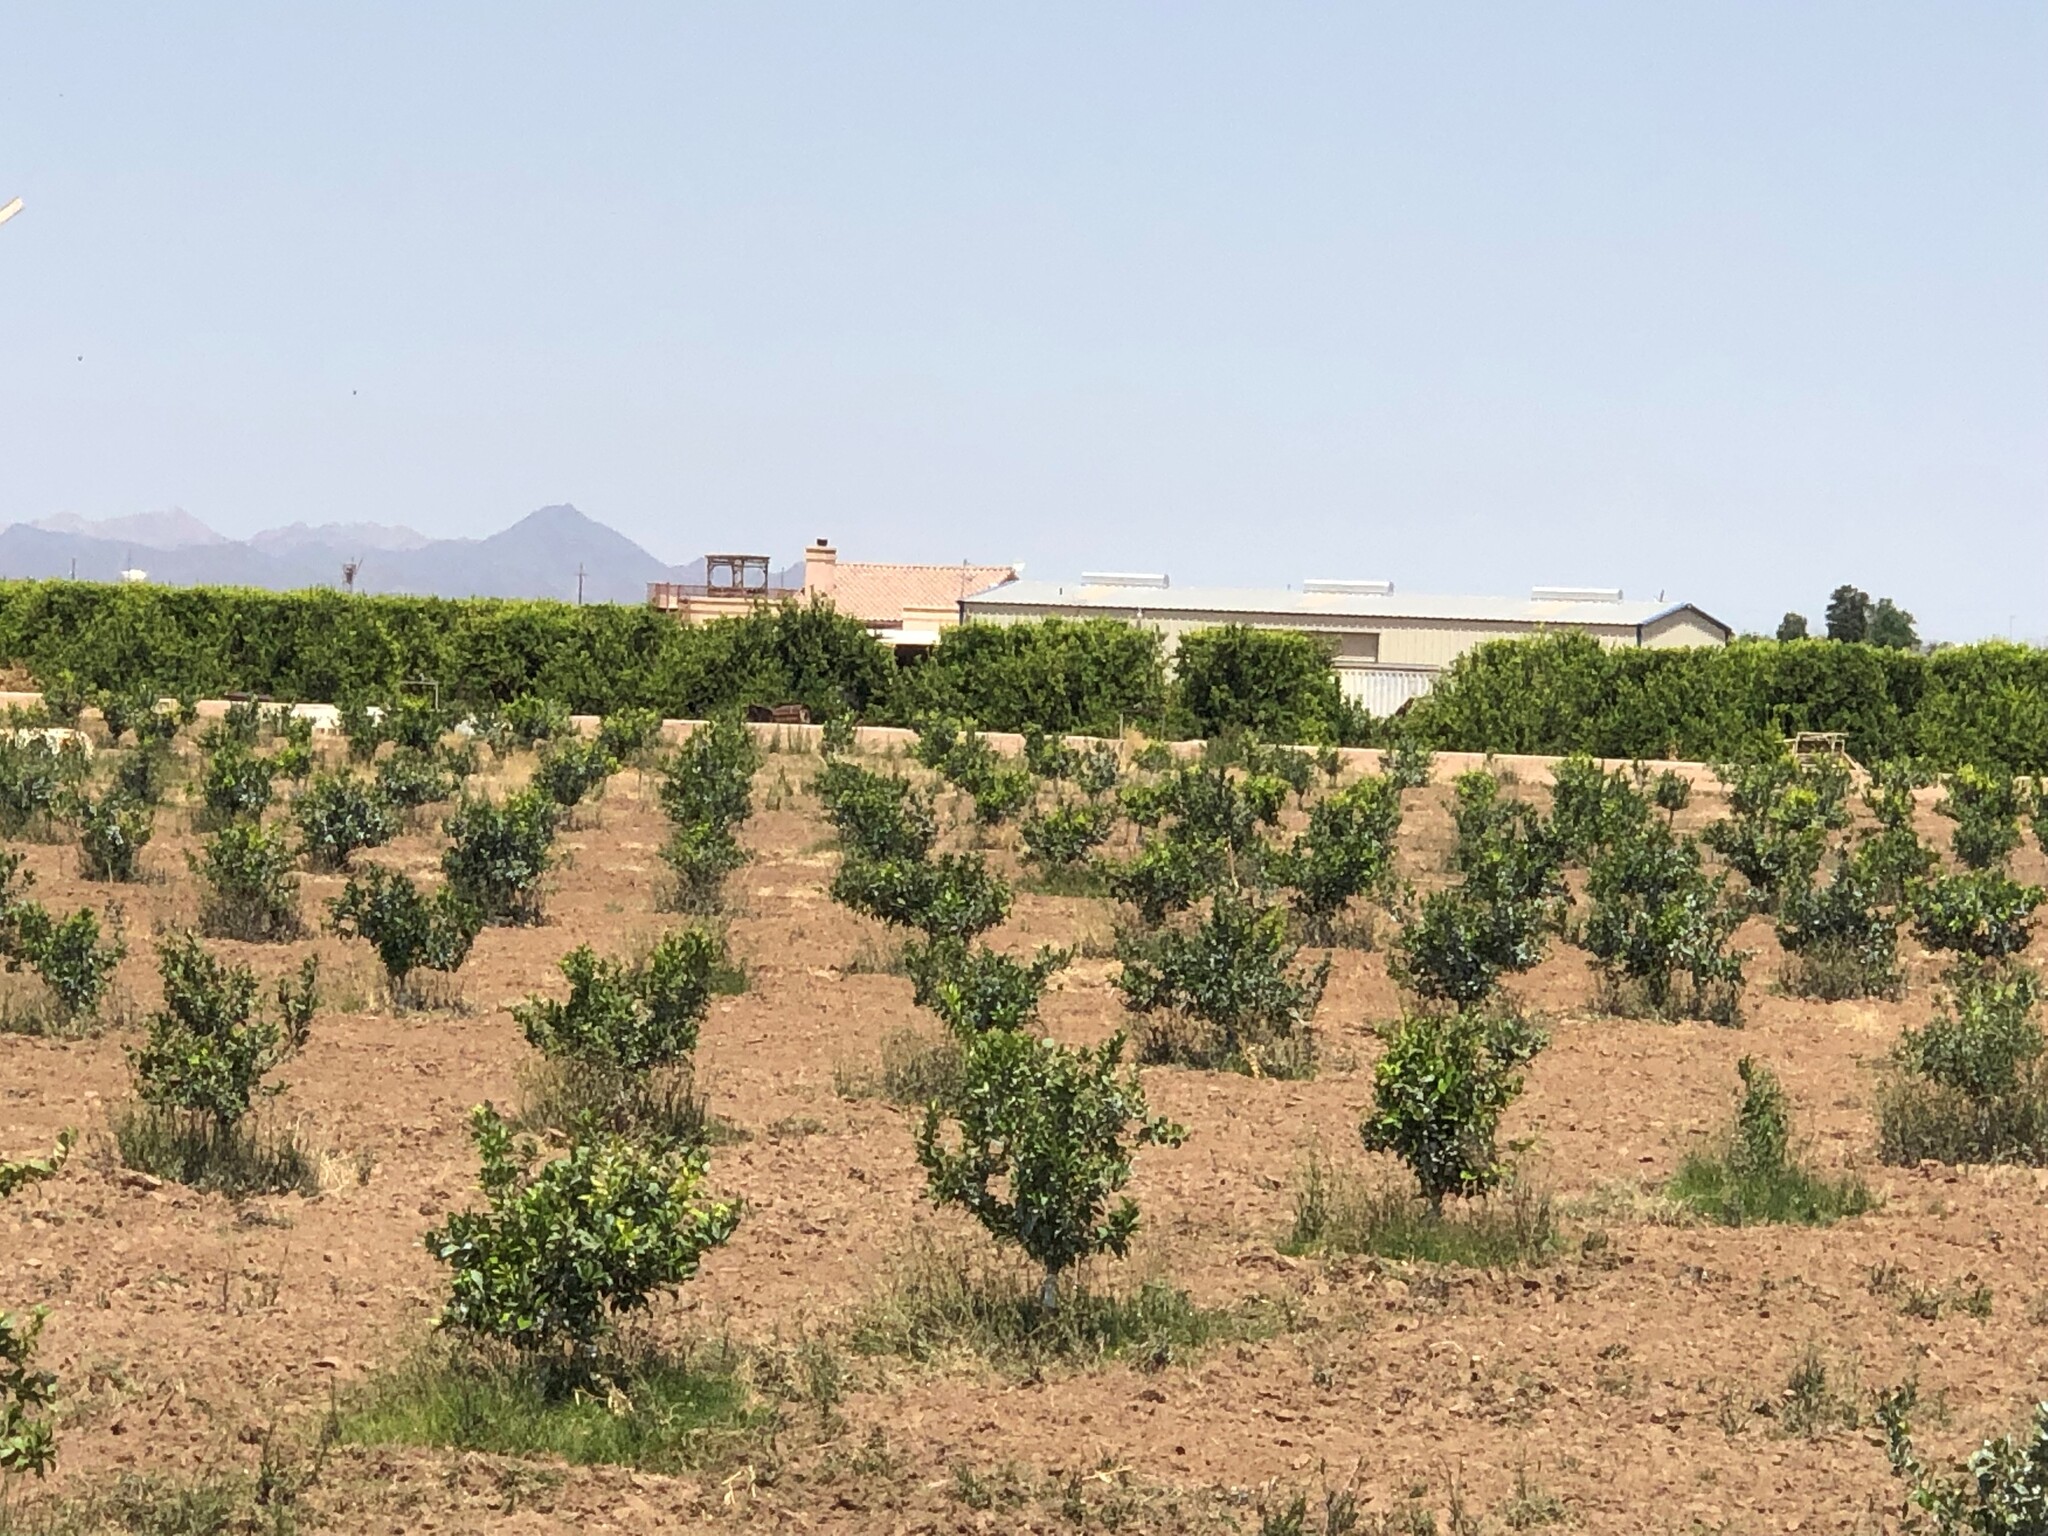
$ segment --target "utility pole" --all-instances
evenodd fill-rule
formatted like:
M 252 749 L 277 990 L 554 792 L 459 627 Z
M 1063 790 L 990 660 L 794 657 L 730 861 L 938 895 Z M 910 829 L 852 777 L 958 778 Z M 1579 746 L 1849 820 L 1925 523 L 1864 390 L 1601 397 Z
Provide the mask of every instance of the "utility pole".
M 361 562 L 359 558 L 343 563 L 341 568 L 344 579 L 346 592 L 352 596 L 355 581 Z
M 577 574 L 577 605 L 582 606 L 584 598 L 585 572 L 583 563 L 579 562 Z

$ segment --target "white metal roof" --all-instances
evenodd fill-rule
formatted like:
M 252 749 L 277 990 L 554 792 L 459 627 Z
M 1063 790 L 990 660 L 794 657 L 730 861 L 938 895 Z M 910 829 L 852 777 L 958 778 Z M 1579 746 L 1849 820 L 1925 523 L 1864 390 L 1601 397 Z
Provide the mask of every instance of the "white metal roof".
M 1161 617 L 1216 614 L 1370 620 L 1390 619 L 1544 625 L 1636 627 L 1693 605 L 1652 600 L 1578 601 L 1410 593 L 1208 587 L 1137 588 L 1077 582 L 1017 581 L 963 600 L 968 615 L 1051 608 L 1088 609 L 1110 614 Z M 1724 625 L 1698 609 L 1703 617 L 1725 630 Z

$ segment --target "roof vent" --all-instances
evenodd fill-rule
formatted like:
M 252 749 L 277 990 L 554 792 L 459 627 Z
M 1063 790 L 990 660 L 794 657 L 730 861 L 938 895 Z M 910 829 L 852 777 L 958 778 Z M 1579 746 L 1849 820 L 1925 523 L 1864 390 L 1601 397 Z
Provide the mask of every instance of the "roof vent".
M 1385 596 L 1393 593 L 1394 583 L 1384 580 L 1308 579 L 1302 583 L 1302 590 L 1306 593 Z
M 1531 599 L 1538 602 L 1583 603 L 1620 603 L 1623 598 L 1623 590 L 1619 588 L 1560 586 L 1539 586 L 1532 589 Z
M 1100 586 L 1163 589 L 1168 588 L 1170 584 L 1168 575 L 1164 573 L 1082 572 L 1082 579 L 1085 584 Z

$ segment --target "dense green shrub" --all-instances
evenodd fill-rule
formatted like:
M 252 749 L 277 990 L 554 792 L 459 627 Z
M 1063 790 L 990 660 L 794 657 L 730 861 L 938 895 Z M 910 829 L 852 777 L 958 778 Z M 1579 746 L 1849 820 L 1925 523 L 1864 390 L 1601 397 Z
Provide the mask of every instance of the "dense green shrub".
M 25 1473 L 42 1476 L 55 1461 L 55 1403 L 57 1379 L 54 1373 L 34 1368 L 35 1348 L 47 1311 L 39 1307 L 25 1316 L 0 1310 L 0 1479 Z
M 1363 717 L 1343 698 L 1325 639 L 1300 632 L 1227 625 L 1183 634 L 1173 659 L 1175 712 L 1192 735 L 1211 738 L 1236 730 L 1266 741 L 1302 743 L 1363 741 Z
M 1713 1143 L 1689 1154 L 1665 1190 L 1671 1199 L 1713 1221 L 1736 1226 L 1764 1223 L 1822 1225 L 1869 1210 L 1876 1202 L 1864 1182 L 1852 1176 L 1837 1180 L 1813 1172 L 1792 1154 L 1790 1101 L 1769 1067 L 1746 1056 L 1737 1063 L 1742 1092 L 1733 1126 Z
M 1911 1070 L 1932 1081 L 1981 1099 L 2010 1092 L 2019 1087 L 2030 1066 L 2042 1055 L 2046 1043 L 2035 1013 L 2042 985 L 2036 975 L 2023 967 L 1964 961 L 1947 974 L 1947 1007 L 1938 1008 L 1924 1028 L 1904 1030 L 1897 1049 L 1898 1059 Z
M 897 678 L 892 715 L 897 722 L 941 717 L 972 720 L 983 730 L 1020 730 L 1032 725 L 1048 733 L 1118 737 L 1127 725 L 1156 725 L 1164 716 L 1167 692 L 1162 644 L 1157 632 L 1115 620 L 1051 618 L 1018 624 L 969 623 L 946 630 L 926 661 Z
M 206 1118 L 222 1131 L 234 1127 L 250 1110 L 256 1098 L 281 1092 L 283 1086 L 263 1081 L 290 1051 L 285 1029 L 257 1012 L 258 981 L 247 967 L 224 963 L 206 951 L 191 934 L 169 938 L 159 946 L 159 966 L 164 996 L 164 1006 L 149 1017 L 146 1043 L 128 1051 L 138 1096 L 145 1104 Z
M 1025 859 L 1048 875 L 1068 874 L 1084 866 L 1090 854 L 1107 840 L 1115 824 L 1114 808 L 1102 800 L 1067 801 L 1027 816 L 1019 827 Z
M 168 789 L 174 760 L 172 752 L 167 744 L 152 737 L 139 747 L 121 754 L 114 769 L 113 787 L 133 802 L 151 806 L 161 805 Z
M 1022 1029 L 1035 1022 L 1042 995 L 1050 977 L 1069 962 L 1070 952 L 1043 947 L 1030 962 L 1020 962 L 987 947 L 958 938 L 940 937 L 921 944 L 915 941 L 905 944 L 903 960 L 914 986 L 914 1001 L 936 1013 L 956 1034 L 969 1038 L 991 1029 Z
M 346 741 L 349 760 L 356 764 L 366 764 L 374 759 L 379 748 L 388 738 L 385 724 L 387 716 L 382 706 L 373 706 L 360 698 L 351 698 L 339 703 L 339 725 Z
M 1185 910 L 1213 889 L 1263 887 L 1271 854 L 1260 829 L 1278 825 L 1288 789 L 1282 780 L 1263 774 L 1234 775 L 1223 763 L 1177 765 L 1155 782 L 1126 785 L 1120 799 L 1126 815 L 1140 827 L 1153 829 L 1132 859 L 1111 867 L 1107 875 L 1111 894 L 1136 906 L 1145 922 L 1156 925 L 1174 912 Z
M 1907 894 L 1915 936 L 1929 948 L 1990 959 L 2018 954 L 2026 948 L 2031 938 L 2033 913 L 2048 896 L 2041 888 L 2020 884 L 1997 868 L 1933 877 L 1916 884 Z
M 66 803 L 66 813 L 79 830 L 82 873 L 87 880 L 129 882 L 140 879 L 140 855 L 153 833 L 154 812 L 150 804 L 129 798 L 117 788 L 95 799 L 82 791 L 71 796 Z
M 255 820 L 233 820 L 208 838 L 201 856 L 186 855 L 190 866 L 203 885 L 198 926 L 206 936 L 256 942 L 282 942 L 297 938 L 303 929 L 299 908 L 299 881 L 294 869 L 297 855 L 282 829 L 268 829 Z
M 381 846 L 398 833 L 398 824 L 387 800 L 376 788 L 348 772 L 321 774 L 292 803 L 292 813 L 305 852 L 316 868 L 331 870 L 346 869 L 353 854 L 360 849 Z
M 104 724 L 109 745 L 117 745 L 122 736 L 133 732 L 139 746 L 151 731 L 158 704 L 158 693 L 154 688 L 143 686 L 125 690 L 101 690 L 96 700 Z
M 532 782 L 546 792 L 558 807 L 568 810 L 579 804 L 593 791 L 601 788 L 619 766 L 601 741 L 570 737 L 545 743 L 540 750 Z
M 50 722 L 61 727 L 76 727 L 89 700 L 86 685 L 83 680 L 68 669 L 60 669 L 46 680 L 42 687 L 42 701 L 44 713 Z
M 833 759 L 816 776 L 811 784 L 849 857 L 877 860 L 923 860 L 936 843 L 938 827 L 930 796 L 900 776 L 873 773 L 842 759 Z
M 1542 901 L 1485 895 L 1469 883 L 1429 893 L 1397 934 L 1388 966 L 1391 976 L 1428 1003 L 1447 1003 L 1457 1009 L 1471 1008 L 1491 997 L 1503 975 L 1524 972 L 1541 961 L 1554 915 Z
M 1445 1197 L 1481 1195 L 1497 1186 L 1510 1170 L 1494 1145 L 1500 1117 L 1522 1088 L 1521 1067 L 1544 1046 L 1545 1038 L 1516 1019 L 1463 1012 L 1405 1017 L 1389 1029 L 1384 1051 L 1374 1070 L 1373 1102 L 1359 1129 L 1367 1151 L 1392 1151 L 1408 1164 L 1433 1215 L 1440 1215 Z
M 1718 767 L 1717 772 L 1728 789 L 1731 816 L 1709 825 L 1702 839 L 1746 879 L 1757 905 L 1774 907 L 1782 891 L 1810 883 L 1825 853 L 1830 830 L 1848 825 L 1848 770 L 1833 758 L 1802 763 L 1781 752 Z
M 9 973 L 32 968 L 48 991 L 60 1024 L 69 1024 L 95 1013 L 104 999 L 126 946 L 118 937 L 102 942 L 99 917 L 92 908 L 80 908 L 62 920 L 55 918 L 38 902 L 22 901 L 10 894 L 3 919 L 0 923 L 0 947 Z
M 1394 730 L 1382 756 L 1382 773 L 1401 791 L 1426 787 L 1431 782 L 1434 766 L 1434 752 L 1416 735 L 1402 727 Z
M 1648 817 L 1649 805 L 1624 769 L 1606 770 L 1585 752 L 1568 755 L 1553 766 L 1551 820 L 1566 857 L 1582 865 L 1611 844 L 1634 835 Z
M 1299 947 L 1289 943 L 1285 910 L 1259 904 L 1228 891 L 1219 891 L 1203 919 L 1189 927 L 1122 936 L 1117 947 L 1122 966 L 1117 982 L 1127 1008 L 1142 1016 L 1160 1016 L 1146 1028 L 1140 1047 L 1143 1057 L 1285 1077 L 1308 1076 L 1315 1062 L 1313 1018 L 1329 976 L 1329 960 L 1303 971 L 1298 968 Z
M 705 1252 L 726 1242 L 738 1225 L 738 1201 L 695 1202 L 707 1169 L 704 1153 L 695 1147 L 638 1145 L 619 1135 L 578 1134 L 565 1155 L 542 1163 L 536 1143 L 515 1136 L 488 1103 L 473 1111 L 471 1120 L 488 1210 L 457 1212 L 425 1237 L 429 1252 L 452 1272 L 442 1325 L 538 1354 L 558 1355 L 571 1370 L 584 1365 L 614 1316 L 644 1308 L 652 1295 L 677 1288 L 694 1275 Z
M 415 692 L 402 695 L 386 707 L 382 735 L 402 749 L 422 754 L 431 754 L 454 723 L 452 713 L 427 694 Z
M 891 925 L 918 928 L 932 938 L 970 938 L 999 924 L 1008 913 L 1011 896 L 1000 877 L 988 869 L 979 853 L 962 855 L 942 854 L 931 860 L 846 856 L 832 883 L 831 894 L 840 903 Z
M 533 748 L 541 742 L 568 736 L 572 730 L 570 707 L 560 699 L 524 692 L 505 704 L 498 714 L 512 740 L 524 747 Z
M 762 762 L 761 752 L 746 726 L 736 717 L 723 717 L 695 730 L 663 764 L 660 800 L 665 814 L 679 826 L 704 825 L 730 830 L 742 825 L 752 813 L 751 783 Z
M 1917 1392 L 1910 1385 L 1882 1395 L 1877 1413 L 1886 1433 L 1888 1455 L 1894 1475 L 1908 1483 L 1907 1503 L 1932 1519 L 1932 1525 L 1907 1527 L 1931 1531 L 1931 1536 L 2034 1536 L 2048 1526 L 2048 1402 L 2038 1403 L 2033 1412 L 2030 1437 L 2004 1436 L 1984 1442 L 1966 1461 L 1960 1475 L 1933 1473 L 1920 1462 L 1912 1447 L 1908 1416 L 1916 1404 Z
M 82 754 L 53 747 L 45 738 L 34 736 L 19 740 L 12 732 L 0 728 L 0 834 L 15 838 L 48 823 L 58 808 L 67 786 L 84 778 L 86 765 Z
M 1048 1313 L 1057 1307 L 1059 1279 L 1072 1266 L 1099 1253 L 1124 1256 L 1140 1222 L 1136 1203 L 1118 1194 L 1129 1182 L 1132 1151 L 1139 1145 L 1180 1145 L 1187 1133 L 1180 1127 L 1149 1113 L 1136 1071 L 1120 1071 L 1121 1035 L 1092 1048 L 1068 1048 L 1018 1030 L 994 1029 L 977 1036 L 967 1049 L 963 1084 L 946 1109 L 931 1104 L 917 1136 L 917 1154 L 935 1204 L 958 1204 L 999 1241 L 1014 1244 L 1043 1269 L 1039 1306 Z M 941 1134 L 948 1116 L 957 1124 L 952 1137 Z
M 1946 979 L 1947 996 L 1923 1028 L 1905 1030 L 1894 1055 L 1893 1071 L 1880 1090 L 1878 1105 L 1880 1155 L 1889 1163 L 1912 1165 L 1926 1158 L 1949 1163 L 2048 1162 L 2048 1060 L 2044 1060 L 2044 1035 L 2035 1013 L 2041 986 L 2035 974 L 2012 963 L 1966 959 L 1951 967 Z
M 1839 865 L 1827 883 L 1802 884 L 1782 892 L 1776 926 L 1777 937 L 1790 959 L 1784 982 L 1791 992 L 1828 1001 L 1862 997 L 1896 997 L 1904 984 L 1897 957 L 1898 916 L 1883 905 L 1880 883 L 1853 857 Z
M 1272 873 L 1279 883 L 1291 888 L 1290 900 L 1311 940 L 1327 943 L 1347 906 L 1355 898 L 1386 895 L 1395 883 L 1395 852 L 1401 821 L 1400 790 L 1389 777 L 1363 778 L 1316 801 L 1309 809 L 1308 824 L 1274 860 Z
M 671 888 L 662 895 L 661 905 L 673 911 L 709 915 L 726 909 L 726 879 L 749 861 L 750 856 L 730 830 L 710 823 L 699 822 L 675 826 L 659 851 L 674 878 Z
M 408 876 L 381 866 L 369 865 L 350 877 L 341 894 L 329 902 L 330 919 L 337 932 L 366 940 L 377 950 L 393 1001 L 402 1004 L 413 995 L 410 979 L 419 968 L 450 974 L 462 966 L 482 926 L 482 914 L 451 887 L 443 885 L 430 896 L 423 895 Z
M 631 962 L 600 956 L 588 946 L 580 946 L 563 957 L 558 967 L 571 986 L 566 1002 L 536 996 L 513 1008 L 513 1014 L 530 1043 L 549 1057 L 576 1058 L 636 1072 L 677 1062 L 694 1050 L 718 973 L 727 965 L 724 943 L 717 935 L 697 927 L 666 933 L 645 956 Z
M 1033 775 L 1043 780 L 1059 783 L 1072 779 L 1081 769 L 1084 754 L 1066 743 L 1062 737 L 1031 726 L 1023 731 L 1023 757 L 1026 768 Z M 1112 748 L 1111 763 L 1115 762 Z
M 415 750 L 400 748 L 376 765 L 375 780 L 377 794 L 389 805 L 407 811 L 416 811 L 427 805 L 446 801 L 456 796 L 460 788 L 457 778 L 439 758 Z
M 541 881 L 553 862 L 552 846 L 557 824 L 557 806 L 543 793 L 530 787 L 496 802 L 482 796 L 465 796 L 442 826 L 452 843 L 442 854 L 441 867 L 449 886 L 491 924 L 529 924 L 541 921 Z
M 1675 836 L 1666 825 L 1653 821 L 1636 834 L 1601 853 L 1590 867 L 1587 888 L 1593 909 L 1573 937 L 1595 957 L 1617 1002 L 1626 1003 L 1628 990 L 1640 991 L 1642 1003 L 1658 1015 L 1684 1014 L 1727 1024 L 1736 1023 L 1745 956 L 1726 947 L 1741 915 L 1727 902 L 1722 886 L 1705 874 L 1696 842 Z
M 260 816 L 272 800 L 275 766 L 272 760 L 256 756 L 243 742 L 229 738 L 206 758 L 198 785 L 209 820 L 216 826 Z
M 1945 796 L 1939 807 L 1940 813 L 1955 823 L 1951 848 L 1960 864 L 1975 871 L 2003 865 L 2021 842 L 2022 787 L 2010 775 L 1981 769 L 1966 764 L 1944 779 Z
M 662 725 L 662 718 L 657 710 L 628 704 L 605 715 L 600 723 L 598 741 L 609 755 L 618 762 L 626 763 L 635 759 L 655 742 Z

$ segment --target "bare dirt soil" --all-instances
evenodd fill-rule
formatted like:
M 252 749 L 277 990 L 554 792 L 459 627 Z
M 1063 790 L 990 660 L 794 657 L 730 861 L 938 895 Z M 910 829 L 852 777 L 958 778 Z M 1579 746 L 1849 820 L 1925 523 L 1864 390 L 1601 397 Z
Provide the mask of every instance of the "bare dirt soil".
M 1893 1528 L 1898 1496 L 1870 1410 L 1876 1388 L 1916 1380 L 1926 1451 L 1948 1458 L 2013 1427 L 2048 1384 L 2048 1171 L 1878 1167 L 1871 1108 L 1875 1066 L 1932 1004 L 1935 963 L 1907 942 L 1912 986 L 1901 1003 L 1812 1004 L 1773 989 L 1781 958 L 1766 922 L 1752 920 L 1745 1028 L 1631 1022 L 1592 1012 L 1593 975 L 1563 946 L 1515 989 L 1552 1035 L 1506 1128 L 1567 1216 L 1560 1257 L 1512 1274 L 1291 1258 L 1278 1251 L 1309 1147 L 1344 1168 L 1373 1170 L 1356 1137 L 1381 1024 L 1400 1010 L 1380 952 L 1340 949 L 1322 1011 L 1324 1070 L 1301 1083 L 1148 1067 L 1147 1094 L 1192 1132 L 1184 1147 L 1141 1152 L 1133 1192 L 1145 1214 L 1135 1255 L 1103 1279 L 1167 1276 L 1205 1305 L 1284 1302 L 1290 1327 L 1155 1368 L 1058 1369 L 1022 1379 L 967 1362 L 930 1366 L 845 1353 L 850 1387 L 831 1416 L 792 1402 L 773 1445 L 692 1479 L 408 1449 L 337 1448 L 301 1500 L 300 1527 L 350 1532 L 746 1529 L 819 1531 L 1248 1530 L 1300 1492 L 1350 1485 L 1370 1518 L 1418 1502 L 1462 1530 L 1873 1531 Z M 142 886 L 84 883 L 70 844 L 24 845 L 42 900 L 119 908 L 127 942 L 113 1029 L 78 1041 L 0 1034 L 0 1154 L 22 1157 L 76 1126 L 86 1138 L 65 1171 L 0 1204 L 0 1304 L 51 1308 L 41 1361 L 60 1378 L 60 1468 L 37 1497 L 82 1496 L 125 1471 L 189 1478 L 256 1468 L 266 1435 L 302 1447 L 328 1409 L 425 1338 L 443 1286 L 420 1234 L 476 1191 L 465 1113 L 480 1100 L 511 1101 L 530 1051 L 507 1013 L 579 941 L 624 952 L 678 921 L 655 910 L 662 824 L 651 780 L 629 769 L 564 838 L 543 927 L 487 930 L 460 976 L 461 1009 L 393 1014 L 379 1005 L 369 950 L 322 934 L 291 945 L 217 945 L 269 977 L 319 952 L 330 996 L 274 1110 L 334 1151 L 324 1194 L 231 1202 L 121 1172 L 106 1139 L 106 1112 L 128 1093 L 124 1050 L 157 997 L 152 938 L 193 918 L 187 812 L 162 812 Z M 909 1112 L 835 1091 L 835 1073 L 870 1069 L 890 1031 L 926 1024 L 903 978 L 849 968 L 890 939 L 826 897 L 836 857 L 804 785 L 817 758 L 774 753 L 761 774 L 729 931 L 749 989 L 713 1004 L 698 1061 L 715 1110 L 745 1134 L 714 1152 L 712 1183 L 748 1203 L 738 1235 L 653 1322 L 672 1338 L 722 1339 L 769 1362 L 808 1337 L 844 1351 L 845 1324 L 919 1243 L 980 1246 L 978 1228 L 924 1203 Z M 1660 1216 L 1654 1188 L 1733 1108 L 1736 1060 L 1747 1052 L 1778 1067 L 1818 1164 L 1859 1170 L 1884 1197 L 1879 1210 L 1828 1229 L 1678 1225 Z M 1116 914 L 1106 901 L 1021 894 L 997 944 L 1083 943 L 1045 1010 L 1052 1034 L 1094 1041 L 1125 1025 L 1105 953 Z M 1421 883 L 1444 878 L 1448 760 L 1434 788 L 1409 793 L 1403 865 Z M 1803 1432 L 1782 1411 L 1794 1370 L 1815 1357 L 1826 1367 L 1831 1421 Z M 1874 1271 L 1932 1292 L 1989 1286 L 1989 1316 L 1946 1305 L 1910 1316 Z M 431 827 L 369 856 L 429 873 L 442 843 Z M 341 879 L 306 875 L 305 908 L 316 919 Z M 1682 819 L 1696 827 L 1723 811 L 1703 792 Z M 2031 845 L 2018 873 L 2044 878 Z

